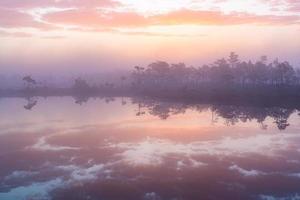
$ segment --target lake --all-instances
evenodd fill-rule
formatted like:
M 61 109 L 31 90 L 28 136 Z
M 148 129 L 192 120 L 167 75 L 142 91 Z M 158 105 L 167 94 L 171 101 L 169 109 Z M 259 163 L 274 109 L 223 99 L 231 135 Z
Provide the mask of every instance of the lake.
M 61 200 L 71 199 L 104 200 L 156 200 L 247 199 L 271 200 L 300 199 L 300 118 L 298 109 L 275 107 L 256 107 L 236 105 L 208 104 L 191 104 L 136 98 L 90 98 L 57 97 L 39 98 L 0 98 L 0 200 L 42 200 L 46 199 Z

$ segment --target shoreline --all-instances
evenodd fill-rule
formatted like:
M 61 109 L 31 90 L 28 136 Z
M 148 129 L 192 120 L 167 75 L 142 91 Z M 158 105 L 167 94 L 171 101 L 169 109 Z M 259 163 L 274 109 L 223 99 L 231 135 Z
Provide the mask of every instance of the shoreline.
M 276 90 L 266 93 L 264 91 L 252 90 L 244 91 L 240 93 L 230 90 L 225 91 L 221 88 L 220 91 L 207 90 L 195 91 L 180 91 L 176 92 L 165 90 L 139 90 L 131 89 L 121 90 L 123 89 L 108 90 L 92 89 L 83 91 L 67 88 L 52 89 L 38 88 L 37 89 L 9 90 L 0 90 L 0 98 L 24 98 L 28 99 L 36 97 L 73 97 L 79 99 L 114 97 L 114 98 L 123 97 L 139 99 L 149 99 L 157 101 L 161 101 L 177 103 L 194 104 L 238 105 L 244 106 L 267 107 L 272 107 L 295 108 L 300 110 L 300 92 L 298 93 L 286 91 L 283 93 L 276 93 Z

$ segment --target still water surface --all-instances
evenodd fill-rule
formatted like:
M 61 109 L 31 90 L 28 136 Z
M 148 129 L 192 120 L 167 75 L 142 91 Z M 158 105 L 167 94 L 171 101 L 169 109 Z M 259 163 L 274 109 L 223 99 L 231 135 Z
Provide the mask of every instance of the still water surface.
M 71 97 L 53 97 L 45 99 L 41 98 L 36 99 L 4 98 L 0 99 L 0 200 L 38 200 L 49 199 L 58 200 L 73 199 L 128 200 L 153 200 L 252 199 L 270 200 L 277 199 L 300 199 L 300 118 L 297 109 L 244 107 L 240 106 L 208 105 L 193 105 L 126 98 L 108 98 L 84 100 L 75 100 Z

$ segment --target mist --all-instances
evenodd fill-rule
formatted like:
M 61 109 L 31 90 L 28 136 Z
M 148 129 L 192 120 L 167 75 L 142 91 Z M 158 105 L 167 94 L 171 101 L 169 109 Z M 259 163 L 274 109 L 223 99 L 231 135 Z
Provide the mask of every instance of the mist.
M 300 0 L 63 0 L 0 0 L 0 200 L 97 200 L 277 200 L 300 199 L 300 13 Z

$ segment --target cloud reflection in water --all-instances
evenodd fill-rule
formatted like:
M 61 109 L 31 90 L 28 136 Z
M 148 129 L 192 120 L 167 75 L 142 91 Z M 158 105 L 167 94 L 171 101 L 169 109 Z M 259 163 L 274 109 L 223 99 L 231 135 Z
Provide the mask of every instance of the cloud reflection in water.
M 268 130 L 260 129 L 256 122 L 248 120 L 230 125 L 220 122 L 215 124 L 211 122 L 211 111 L 206 109 L 199 113 L 188 107 L 182 112 L 171 114 L 167 119 L 163 120 L 152 115 L 147 112 L 148 106 L 144 115 L 136 117 L 137 103 L 121 105 L 121 100 L 117 99 L 109 104 L 99 100 L 94 100 L 81 106 L 70 105 L 61 117 L 56 114 L 69 103 L 69 99 L 62 98 L 61 100 L 53 99 L 40 103 L 48 106 L 46 111 L 43 106 L 26 113 L 15 108 L 20 114 L 15 116 L 14 120 L 5 119 L 12 124 L 20 122 L 27 118 L 26 129 L 8 129 L 4 125 L 0 137 L 2 145 L 8 144 L 1 150 L 0 181 L 0 199 L 136 199 L 269 199 L 292 198 L 297 199 L 300 181 L 299 149 L 300 137 L 298 133 L 299 127 L 295 113 L 290 116 L 290 126 L 284 131 L 279 131 L 268 116 L 265 121 L 268 126 Z M 2 116 L 8 115 L 9 108 L 5 108 Z M 38 119 L 41 123 L 38 127 L 34 122 Z M 80 115 L 86 117 L 76 118 Z M 24 138 L 21 143 L 19 138 Z

